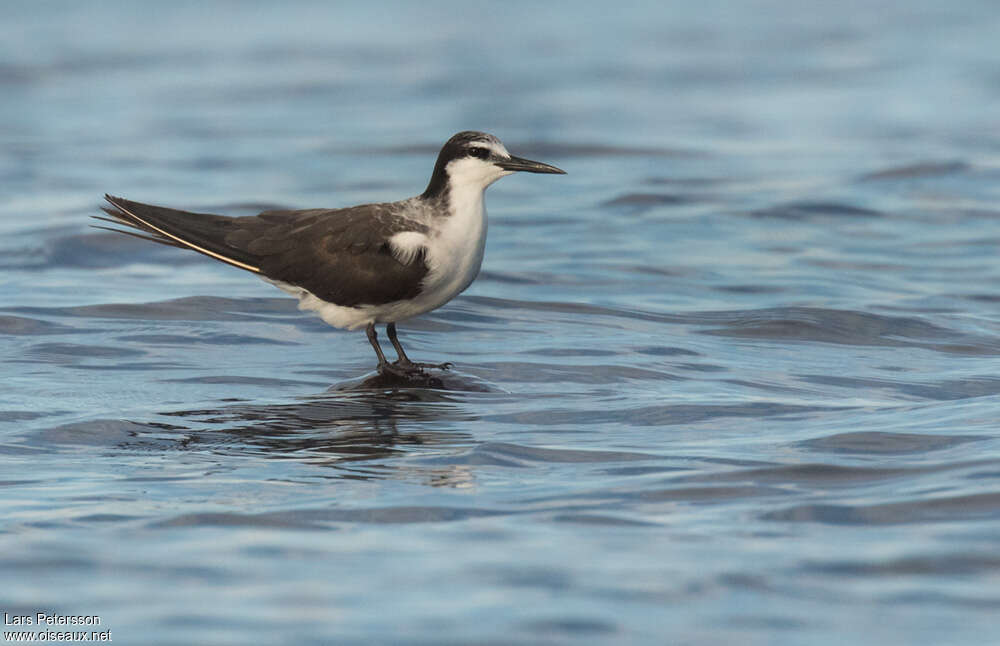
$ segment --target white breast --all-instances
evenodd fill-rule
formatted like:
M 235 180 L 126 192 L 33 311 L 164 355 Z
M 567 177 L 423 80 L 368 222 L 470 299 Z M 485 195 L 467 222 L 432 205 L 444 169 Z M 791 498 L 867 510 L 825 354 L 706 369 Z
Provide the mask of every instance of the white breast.
M 425 283 L 426 287 L 448 292 L 448 299 L 466 289 L 478 274 L 482 263 L 487 232 L 487 216 L 482 188 L 464 191 L 452 191 L 449 202 L 450 215 L 441 221 L 436 231 L 432 232 L 428 247 L 429 276 Z
M 438 308 L 466 289 L 478 275 L 483 260 L 487 230 L 487 216 L 484 200 L 485 189 L 492 183 L 510 172 L 471 158 L 453 161 L 449 164 L 450 188 L 448 195 L 448 214 L 435 213 L 434 206 L 415 198 L 397 203 L 400 209 L 427 228 L 426 232 L 409 231 L 397 234 L 389 241 L 395 257 L 406 264 L 422 249 L 426 249 L 424 257 L 429 269 L 421 284 L 421 293 L 412 299 L 379 305 L 341 306 L 326 302 L 304 289 L 276 281 L 269 281 L 300 299 L 299 309 L 316 311 L 328 324 L 341 328 L 355 329 L 373 323 L 386 323 L 404 320 Z

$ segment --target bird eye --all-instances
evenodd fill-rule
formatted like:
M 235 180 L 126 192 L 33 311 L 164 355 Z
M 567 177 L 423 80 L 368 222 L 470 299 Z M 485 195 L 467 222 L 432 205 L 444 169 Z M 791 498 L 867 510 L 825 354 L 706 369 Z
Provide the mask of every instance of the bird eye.
M 480 159 L 486 159 L 490 156 L 490 152 L 487 148 L 479 147 L 473 147 L 468 150 L 470 155 Z

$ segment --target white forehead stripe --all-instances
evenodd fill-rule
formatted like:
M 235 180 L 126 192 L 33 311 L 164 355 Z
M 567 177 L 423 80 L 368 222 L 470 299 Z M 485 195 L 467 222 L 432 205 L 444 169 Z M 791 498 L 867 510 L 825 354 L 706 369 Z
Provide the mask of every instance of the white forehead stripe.
M 479 140 L 472 143 L 472 145 L 482 146 L 490 150 L 495 154 L 502 157 L 510 157 L 509 153 L 503 144 L 498 140 L 495 139 L 491 140 Z

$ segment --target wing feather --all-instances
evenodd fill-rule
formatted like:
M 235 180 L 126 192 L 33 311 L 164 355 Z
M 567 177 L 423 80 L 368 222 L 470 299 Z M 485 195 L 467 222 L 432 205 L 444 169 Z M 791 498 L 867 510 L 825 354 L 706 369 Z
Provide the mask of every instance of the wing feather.
M 212 214 L 195 213 L 141 203 L 105 194 L 106 199 L 115 209 L 103 209 L 121 224 L 132 227 L 152 236 L 168 240 L 176 246 L 190 249 L 234 266 L 256 273 L 260 271 L 246 254 L 241 254 L 238 249 L 228 247 L 224 244 L 225 234 L 236 218 Z
M 393 204 L 374 204 L 344 209 L 272 210 L 255 216 L 235 217 L 184 211 L 146 204 L 108 195 L 107 199 L 113 208 L 104 208 L 111 218 L 95 217 L 137 230 L 119 232 L 162 244 L 189 249 L 270 279 L 301 287 L 327 302 L 343 306 L 376 305 L 414 297 L 420 293 L 422 282 L 428 271 L 424 249 L 411 244 L 402 255 L 391 243 L 393 236 L 402 233 L 427 234 L 427 227 L 399 216 Z

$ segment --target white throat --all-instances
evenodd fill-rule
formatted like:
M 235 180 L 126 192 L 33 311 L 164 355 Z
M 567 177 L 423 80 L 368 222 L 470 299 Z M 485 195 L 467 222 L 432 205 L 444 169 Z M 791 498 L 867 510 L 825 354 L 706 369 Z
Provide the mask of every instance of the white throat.
M 450 184 L 447 195 L 448 216 L 437 217 L 429 237 L 426 260 L 430 269 L 423 285 L 426 291 L 423 297 L 436 306 L 442 304 L 467 288 L 478 275 L 484 255 L 488 224 L 484 198 L 485 188 L 501 176 L 502 171 L 486 180 L 471 181 L 469 176 L 450 174 Z M 479 169 L 487 165 L 479 163 Z
M 481 201 L 483 191 L 500 178 L 509 175 L 513 172 L 504 170 L 494 164 L 470 157 L 452 160 L 446 167 L 448 178 L 449 193 L 453 196 L 459 193 L 464 194 L 468 192 L 477 192 Z

